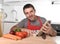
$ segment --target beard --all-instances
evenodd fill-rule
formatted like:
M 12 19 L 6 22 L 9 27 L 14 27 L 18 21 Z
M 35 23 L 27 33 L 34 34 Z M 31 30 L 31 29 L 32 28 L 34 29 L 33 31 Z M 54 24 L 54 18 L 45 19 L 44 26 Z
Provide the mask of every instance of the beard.
M 36 16 L 30 16 L 28 19 L 31 21 L 35 21 L 36 20 Z

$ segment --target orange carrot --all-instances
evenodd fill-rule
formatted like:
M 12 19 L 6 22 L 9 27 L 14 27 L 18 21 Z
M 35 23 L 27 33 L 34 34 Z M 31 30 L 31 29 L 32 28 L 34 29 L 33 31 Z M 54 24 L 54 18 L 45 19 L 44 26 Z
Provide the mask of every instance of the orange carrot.
M 21 40 L 23 38 L 10 34 L 4 34 L 3 37 L 6 38 L 14 40 Z

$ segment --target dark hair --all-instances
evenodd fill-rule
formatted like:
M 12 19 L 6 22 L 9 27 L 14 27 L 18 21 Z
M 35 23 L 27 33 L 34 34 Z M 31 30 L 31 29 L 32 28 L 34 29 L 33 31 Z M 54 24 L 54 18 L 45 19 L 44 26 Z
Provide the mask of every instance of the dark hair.
M 34 6 L 31 4 L 26 4 L 25 6 L 24 4 L 23 11 L 27 8 L 30 8 L 31 7 L 35 10 Z

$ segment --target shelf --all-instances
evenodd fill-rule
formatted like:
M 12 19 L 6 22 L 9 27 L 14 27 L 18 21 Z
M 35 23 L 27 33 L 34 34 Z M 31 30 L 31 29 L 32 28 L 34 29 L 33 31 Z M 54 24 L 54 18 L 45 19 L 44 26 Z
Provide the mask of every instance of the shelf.
M 13 2 L 4 2 L 3 5 L 12 6 L 18 6 L 24 4 L 26 2 L 15 1 Z
M 32 0 L 4 0 L 4 2 L 10 2 L 8 3 L 13 2 L 21 2 L 32 1 Z M 36 0 L 33 0 L 34 1 Z
M 3 5 L 9 5 L 7 6 L 12 5 L 12 6 L 15 5 L 18 6 L 16 5 L 21 5 L 27 2 L 31 2 L 38 1 L 40 0 L 4 0 Z
M 53 0 L 52 3 L 53 4 L 60 4 L 60 0 Z
M 3 23 L 18 23 L 18 21 L 3 21 Z

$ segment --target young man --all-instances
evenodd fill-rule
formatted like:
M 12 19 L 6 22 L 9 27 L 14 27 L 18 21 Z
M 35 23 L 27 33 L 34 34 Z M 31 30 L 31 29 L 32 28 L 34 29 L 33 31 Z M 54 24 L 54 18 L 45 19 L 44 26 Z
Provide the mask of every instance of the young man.
M 43 27 L 42 31 L 43 32 L 49 35 L 54 36 L 58 33 L 52 28 L 51 24 L 48 23 L 48 26 L 44 25 L 44 27 L 43 25 L 46 21 L 46 19 L 42 17 L 38 16 L 35 15 L 36 10 L 35 9 L 33 5 L 31 4 L 27 4 L 23 7 L 23 11 L 26 17 L 25 19 L 24 19 L 16 25 L 11 28 L 10 33 L 13 34 L 14 34 L 14 31 L 13 30 L 17 27 L 21 28 L 21 31 L 24 27 L 24 29 L 31 30 L 34 32 L 34 31 L 42 29 L 40 28 Z

